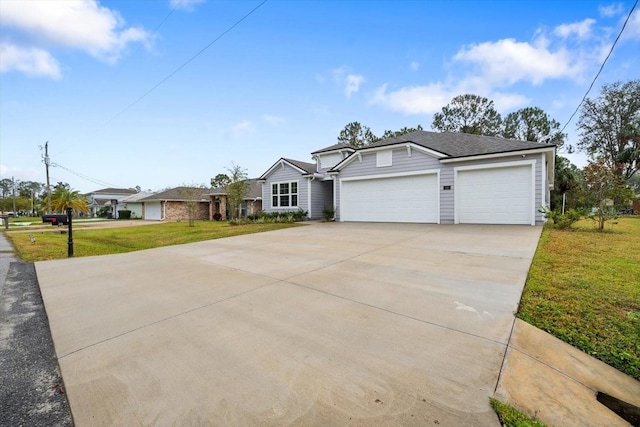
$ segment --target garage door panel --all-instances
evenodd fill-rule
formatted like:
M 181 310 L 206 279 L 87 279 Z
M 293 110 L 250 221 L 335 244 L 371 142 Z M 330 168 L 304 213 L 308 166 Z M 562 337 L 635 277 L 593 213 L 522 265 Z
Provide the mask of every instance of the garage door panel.
M 349 181 L 342 181 L 341 204 L 341 221 L 394 222 L 412 222 L 435 223 L 438 219 L 438 193 L 437 178 L 435 174 L 425 175 L 397 177 L 388 177 Z
M 510 224 L 530 224 L 532 220 L 532 170 L 531 165 L 516 166 L 471 170 L 458 171 L 457 182 L 457 202 L 458 222 L 463 223 Z

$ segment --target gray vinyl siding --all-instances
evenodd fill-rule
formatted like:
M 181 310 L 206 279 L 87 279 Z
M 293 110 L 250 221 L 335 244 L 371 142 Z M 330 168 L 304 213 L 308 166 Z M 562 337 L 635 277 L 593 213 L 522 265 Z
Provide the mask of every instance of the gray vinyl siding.
M 438 159 L 415 149 L 411 149 L 411 158 L 405 147 L 393 149 L 392 160 L 392 166 L 382 167 L 376 167 L 376 153 L 363 153 L 361 162 L 356 156 L 337 176 L 336 180 L 352 177 L 360 177 L 432 170 L 440 170 L 440 224 L 454 224 L 455 205 L 454 168 L 462 166 L 497 164 L 508 162 L 523 161 L 522 155 L 512 156 L 490 159 L 475 160 L 441 164 Z M 534 159 L 536 180 L 535 189 L 535 224 L 544 224 L 544 219 L 539 210 L 543 203 L 543 191 L 547 191 L 545 187 L 546 179 L 546 173 L 543 169 L 543 154 L 536 154 L 525 157 L 526 160 Z M 340 185 L 338 184 L 335 189 L 336 219 L 340 220 Z M 445 190 L 445 186 L 451 189 Z
M 299 209 L 308 210 L 307 198 L 308 192 L 308 179 L 302 176 L 300 172 L 285 164 L 284 167 L 278 166 L 274 172 L 267 177 L 266 181 L 263 185 L 262 192 L 263 210 L 266 212 L 276 212 L 296 211 Z M 295 180 L 298 184 L 298 207 L 272 207 L 272 200 L 271 189 L 273 183 L 282 182 L 291 182 Z
M 427 170 L 434 170 L 441 169 L 442 166 L 436 158 L 414 149 L 411 150 L 411 158 L 407 149 L 403 148 L 392 149 L 392 166 L 376 167 L 376 152 L 370 153 L 362 153 L 362 162 L 357 157 L 342 170 L 336 178 L 338 180 L 343 178 L 393 174 L 411 172 L 417 172 Z M 335 197 L 336 205 L 336 219 L 339 220 L 340 216 L 340 184 L 336 185 L 336 193 Z M 442 200 L 442 186 L 447 184 L 443 184 L 441 174 L 440 191 Z M 451 172 L 451 182 L 453 175 Z
M 333 181 L 324 181 L 316 179 L 310 182 L 311 188 L 311 210 L 308 214 L 311 219 L 321 219 L 323 215 L 322 211 L 325 206 L 329 207 L 333 207 Z

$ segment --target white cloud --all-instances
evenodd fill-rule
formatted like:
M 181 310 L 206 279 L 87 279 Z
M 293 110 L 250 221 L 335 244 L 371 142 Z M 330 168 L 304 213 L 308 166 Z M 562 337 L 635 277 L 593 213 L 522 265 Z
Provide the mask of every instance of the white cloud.
M 205 2 L 205 0 L 170 0 L 170 6 L 173 8 L 187 10 L 193 10 L 196 5 L 200 4 Z
M 61 76 L 59 64 L 47 51 L 36 48 L 23 48 L 8 43 L 0 42 L 0 73 L 16 70 L 30 76 L 47 76 L 58 80 Z
M 42 173 L 34 168 L 22 168 L 3 165 L 0 165 L 0 179 L 10 178 L 13 177 L 16 181 L 37 181 L 39 182 L 42 178 Z
M 574 35 L 579 39 L 583 39 L 587 38 L 591 35 L 592 27 L 596 21 L 593 19 L 588 18 L 583 21 L 569 24 L 562 24 L 558 26 L 554 29 L 554 34 L 564 38 L 570 37 Z
M 361 84 L 365 81 L 364 76 L 360 75 L 350 74 L 345 77 L 345 97 L 350 98 L 352 93 L 357 93 L 359 90 Z
M 513 39 L 505 39 L 494 42 L 487 42 L 469 46 L 459 51 L 454 57 L 455 61 L 466 62 L 476 66 L 483 77 L 494 84 L 513 84 L 520 81 L 527 81 L 536 85 L 540 84 L 545 80 L 550 78 L 575 77 L 579 75 L 582 67 L 576 62 L 574 57 L 564 48 L 560 48 L 555 51 L 549 50 L 545 39 L 540 37 L 536 43 L 518 42 Z
M 516 109 L 523 106 L 528 105 L 531 101 L 531 99 L 525 96 L 518 94 L 513 93 L 493 92 L 489 97 L 494 103 L 495 108 L 499 112 L 503 112 Z
M 618 3 L 615 3 L 607 5 L 601 6 L 600 5 L 598 9 L 601 16 L 608 17 L 616 16 L 620 14 L 624 11 L 624 8 L 622 4 Z
M 348 73 L 348 69 L 345 66 L 338 68 L 330 70 L 330 73 L 335 83 L 341 86 L 344 86 L 344 92 L 346 97 L 350 98 L 353 93 L 357 93 L 359 91 L 361 84 L 365 82 L 366 80 L 364 76 L 358 74 Z M 324 81 L 317 78 L 316 76 L 317 80 L 322 83 Z
M 284 122 L 284 119 L 280 117 L 268 114 L 263 114 L 262 117 L 263 120 L 270 125 L 275 126 L 280 124 Z
M 413 71 L 417 71 L 419 69 L 420 65 L 417 61 L 412 61 L 410 64 L 410 69 Z
M 118 12 L 99 5 L 97 1 L 93 0 L 59 2 L 59 1 L 34 0 L 32 1 L 15 1 L 3 2 L 0 26 L 17 30 L 20 34 L 20 38 L 29 40 L 30 46 L 24 45 L 23 50 L 28 48 L 43 51 L 59 46 L 83 51 L 100 60 L 110 63 L 115 63 L 130 44 L 138 42 L 148 45 L 152 36 L 141 27 L 125 27 L 125 22 Z
M 424 86 L 403 87 L 395 91 L 387 92 L 387 84 L 383 85 L 376 90 L 374 96 L 370 99 L 369 103 L 373 105 L 383 105 L 393 110 L 408 114 L 432 114 L 440 110 L 442 106 L 446 105 L 453 97 L 459 93 L 439 83 L 435 83 Z
M 252 133 L 254 130 L 254 124 L 247 120 L 238 123 L 234 125 L 231 129 L 231 133 L 234 138 L 238 138 L 244 135 Z
M 640 39 L 640 10 L 636 10 L 629 19 L 627 25 L 621 38 L 624 39 Z

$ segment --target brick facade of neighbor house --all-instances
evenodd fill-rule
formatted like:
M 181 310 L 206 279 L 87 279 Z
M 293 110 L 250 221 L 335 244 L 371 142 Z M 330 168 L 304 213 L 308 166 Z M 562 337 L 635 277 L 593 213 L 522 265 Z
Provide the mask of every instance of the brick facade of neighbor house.
M 189 217 L 186 206 L 186 203 L 181 201 L 166 201 L 164 206 L 165 212 L 165 221 L 188 221 Z M 209 220 L 209 202 L 199 202 L 195 218 L 197 220 Z

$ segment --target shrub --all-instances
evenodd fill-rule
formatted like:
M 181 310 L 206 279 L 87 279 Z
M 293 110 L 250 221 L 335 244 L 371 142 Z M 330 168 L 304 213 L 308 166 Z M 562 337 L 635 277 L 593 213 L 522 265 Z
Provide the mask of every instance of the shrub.
M 297 222 L 305 220 L 308 212 L 300 209 L 297 211 L 271 212 L 261 212 L 249 215 L 246 218 L 234 220 L 229 222 L 230 225 L 237 225 L 255 223 L 286 223 Z
M 215 213 L 213 216 L 213 219 L 216 221 L 221 221 L 222 217 L 223 216 L 219 213 Z
M 544 207 L 540 209 L 540 211 L 546 219 L 551 219 L 556 227 L 562 229 L 566 229 L 571 228 L 571 226 L 582 218 L 583 214 L 580 210 L 572 209 L 568 210 L 563 214 L 558 210 L 552 211 Z
M 323 215 L 324 221 L 331 221 L 334 219 L 335 215 L 335 209 L 331 206 L 324 206 L 322 211 Z

